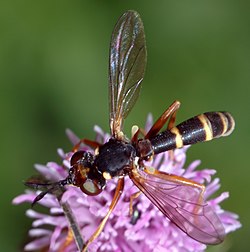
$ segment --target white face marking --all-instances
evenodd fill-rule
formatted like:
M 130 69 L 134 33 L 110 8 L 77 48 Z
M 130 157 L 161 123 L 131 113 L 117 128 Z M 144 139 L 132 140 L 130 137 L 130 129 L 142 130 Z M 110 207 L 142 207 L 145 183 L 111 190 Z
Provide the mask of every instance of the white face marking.
M 85 189 L 87 191 L 94 194 L 95 192 L 96 194 L 96 188 L 94 184 L 91 180 L 87 180 L 83 185 L 83 186 Z

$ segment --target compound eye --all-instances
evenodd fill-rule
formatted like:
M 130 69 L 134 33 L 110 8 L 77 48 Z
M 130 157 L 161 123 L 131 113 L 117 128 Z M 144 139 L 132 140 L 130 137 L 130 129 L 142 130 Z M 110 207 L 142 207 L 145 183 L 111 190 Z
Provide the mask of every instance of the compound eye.
M 83 192 L 88 195 L 93 196 L 97 195 L 102 192 L 102 185 L 95 180 L 94 180 L 87 178 L 82 184 L 80 187 Z
M 84 158 L 86 152 L 84 151 L 78 151 L 74 153 L 71 158 L 70 162 L 71 166 L 74 166 L 78 162 L 83 159 L 83 156 Z
M 80 188 L 85 194 L 92 196 L 96 195 L 102 192 L 102 190 L 106 184 L 106 182 L 104 178 L 100 172 L 98 171 L 94 165 L 94 158 L 93 154 L 90 153 L 85 151 L 76 151 L 72 156 L 70 161 L 71 165 L 71 168 L 69 172 L 71 180 L 72 180 L 72 184 Z

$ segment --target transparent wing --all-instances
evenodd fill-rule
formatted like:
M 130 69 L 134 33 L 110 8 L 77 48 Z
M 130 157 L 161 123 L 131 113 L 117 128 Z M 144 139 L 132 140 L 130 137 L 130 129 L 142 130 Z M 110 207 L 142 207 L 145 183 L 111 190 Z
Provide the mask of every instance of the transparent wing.
M 134 169 L 130 176 L 130 177 L 134 183 L 149 199 L 160 211 L 185 233 L 194 239 L 205 244 L 217 244 L 223 242 L 225 235 L 225 231 L 223 225 L 218 217 L 207 203 L 204 202 L 201 196 L 201 189 L 194 186 L 188 185 L 184 181 L 188 181 L 183 178 L 183 182 L 181 177 L 173 176 L 164 173 L 150 174 L 140 171 Z
M 119 19 L 113 31 L 111 40 L 110 49 L 109 76 L 109 91 L 110 113 L 110 126 L 112 135 L 116 136 L 121 130 L 123 120 L 128 114 L 138 98 L 140 89 L 144 74 L 146 63 L 146 51 L 144 31 L 143 24 L 138 13 L 134 11 L 127 11 Z

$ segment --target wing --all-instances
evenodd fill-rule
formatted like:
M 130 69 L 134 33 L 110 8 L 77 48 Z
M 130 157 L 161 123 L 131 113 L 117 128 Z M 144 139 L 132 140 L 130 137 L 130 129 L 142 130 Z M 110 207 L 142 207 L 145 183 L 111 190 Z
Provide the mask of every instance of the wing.
M 116 137 L 121 130 L 123 120 L 128 114 L 137 100 L 144 74 L 146 63 L 146 51 L 144 31 L 143 24 L 138 13 L 134 11 L 127 11 L 119 19 L 113 31 L 111 41 L 110 48 L 109 71 L 109 89 L 110 123 L 111 134 Z
M 185 233 L 189 236 L 198 241 L 205 244 L 217 244 L 223 242 L 225 235 L 225 230 L 220 220 L 209 205 L 202 200 L 201 193 L 201 189 L 198 188 L 187 183 L 185 179 L 181 180 L 181 177 L 174 176 L 173 180 L 171 175 L 163 173 L 153 174 L 149 174 L 145 172 L 136 170 L 134 169 L 130 175 L 130 177 L 134 183 L 149 199 L 160 211 Z

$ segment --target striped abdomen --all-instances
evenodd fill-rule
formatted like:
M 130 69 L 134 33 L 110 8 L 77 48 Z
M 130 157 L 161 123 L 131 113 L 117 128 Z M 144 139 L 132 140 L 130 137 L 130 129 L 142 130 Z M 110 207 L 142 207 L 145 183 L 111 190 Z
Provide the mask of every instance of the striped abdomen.
M 227 112 L 208 112 L 203 114 L 196 116 L 188 120 L 183 122 L 169 130 L 164 131 L 160 133 L 151 139 L 150 140 L 155 154 L 163 152 L 169 150 L 183 147 L 184 145 L 188 145 L 211 140 L 222 136 L 226 136 L 232 133 L 234 129 L 235 123 L 233 117 Z

